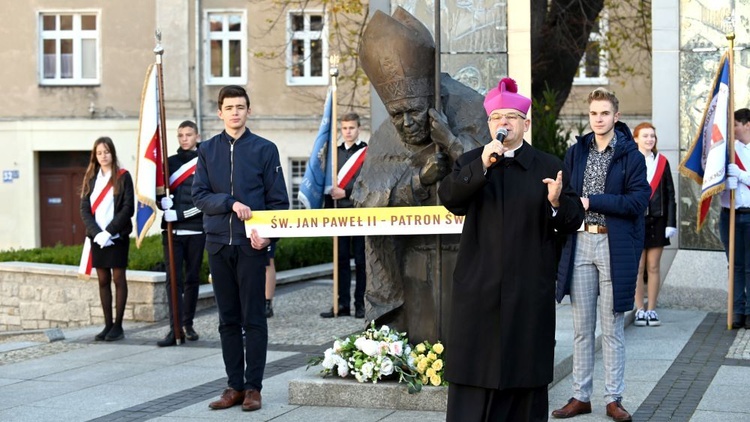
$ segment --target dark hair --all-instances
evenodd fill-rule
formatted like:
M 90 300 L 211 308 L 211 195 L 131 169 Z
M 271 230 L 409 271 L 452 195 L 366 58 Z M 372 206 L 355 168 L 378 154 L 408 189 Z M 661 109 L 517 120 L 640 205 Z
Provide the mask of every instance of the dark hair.
M 589 94 L 588 99 L 588 104 L 594 101 L 609 101 L 613 106 L 614 111 L 616 114 L 619 110 L 619 101 L 614 93 L 602 87 L 600 87 L 595 89 Z
M 656 146 L 658 142 L 658 138 L 656 135 L 656 129 L 651 123 L 647 122 L 642 122 L 635 127 L 633 131 L 633 139 L 637 138 L 641 130 L 646 129 L 650 129 L 654 130 L 655 141 L 654 146 L 651 151 L 655 153 L 658 152 L 658 151 Z
M 246 91 L 243 87 L 236 85 L 229 85 L 222 88 L 219 93 L 218 100 L 218 108 L 221 109 L 223 102 L 225 98 L 234 98 L 243 97 L 245 98 L 247 107 L 250 107 L 250 102 L 249 97 Z
M 735 121 L 739 121 L 743 124 L 750 122 L 750 109 L 746 108 L 742 108 L 737 110 L 734 112 L 734 117 Z
M 98 146 L 103 144 L 109 151 L 112 156 L 112 165 L 110 179 L 112 181 L 113 191 L 114 195 L 118 193 L 121 185 L 119 171 L 120 169 L 114 144 L 111 138 L 105 136 L 97 139 L 94 143 L 91 153 L 89 162 L 83 181 L 81 192 L 81 197 L 83 198 L 90 194 L 93 187 L 90 183 L 100 169 L 100 166 L 96 157 L 96 150 Z
M 178 126 L 178 130 L 184 128 L 188 127 L 193 129 L 197 135 L 198 131 L 198 128 L 195 122 L 194 122 L 190 120 L 185 120 Z
M 352 112 L 344 114 L 340 119 L 340 122 L 348 122 L 355 121 L 358 127 L 361 125 L 360 120 L 360 116 L 356 113 Z

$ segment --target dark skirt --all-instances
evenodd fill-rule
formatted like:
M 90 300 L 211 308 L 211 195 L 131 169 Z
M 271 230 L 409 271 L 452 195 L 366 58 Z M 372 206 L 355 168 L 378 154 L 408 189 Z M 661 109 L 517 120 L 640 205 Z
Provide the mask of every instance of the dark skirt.
M 128 264 L 129 247 L 130 243 L 127 237 L 123 238 L 113 239 L 114 245 L 104 248 L 100 248 L 97 244 L 92 241 L 92 245 L 91 249 L 92 253 L 92 266 L 95 268 L 126 268 Z
M 655 248 L 670 245 L 669 239 L 665 237 L 666 223 L 666 217 L 653 217 L 647 216 L 645 220 L 645 249 Z

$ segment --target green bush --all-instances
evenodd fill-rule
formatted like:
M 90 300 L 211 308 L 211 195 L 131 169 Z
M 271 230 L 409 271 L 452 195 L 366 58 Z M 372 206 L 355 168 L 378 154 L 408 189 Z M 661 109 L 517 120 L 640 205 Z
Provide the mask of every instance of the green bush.
M 275 256 L 276 270 L 280 271 L 313 265 L 332 262 L 332 240 L 326 236 L 316 238 L 285 238 L 278 241 Z M 0 262 L 16 261 L 46 263 L 79 266 L 83 245 L 67 246 L 58 245 L 53 247 L 22 250 L 12 250 L 0 252 Z M 165 271 L 164 255 L 162 246 L 161 235 L 155 235 L 144 238 L 140 249 L 135 247 L 135 239 L 131 238 L 128 269 L 133 270 L 156 271 Z M 207 254 L 204 250 L 201 278 L 203 283 L 207 282 L 209 272 Z
M 571 130 L 565 130 L 555 114 L 550 112 L 555 106 L 558 95 L 557 91 L 546 87 L 541 98 L 534 98 L 532 102 L 532 107 L 533 143 L 534 147 L 552 154 L 563 160 L 568 147 L 568 140 L 571 134 Z
M 312 237 L 310 238 L 288 238 L 280 239 L 277 243 L 275 255 L 275 264 L 277 271 L 287 270 L 325 263 L 333 262 L 333 245 L 332 238 L 328 237 Z

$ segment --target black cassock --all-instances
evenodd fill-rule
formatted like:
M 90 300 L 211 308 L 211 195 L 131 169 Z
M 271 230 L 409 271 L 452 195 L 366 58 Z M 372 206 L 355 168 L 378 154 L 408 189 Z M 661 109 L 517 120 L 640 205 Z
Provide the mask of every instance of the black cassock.
M 523 409 L 525 403 L 547 420 L 546 387 L 553 380 L 555 323 L 556 230 L 561 233 L 575 232 L 582 224 L 584 213 L 581 201 L 569 184 L 570 177 L 561 160 L 524 142 L 512 158 L 503 158 L 484 174 L 481 158 L 483 147 L 465 153 L 456 163 L 451 174 L 440 183 L 439 194 L 443 205 L 455 214 L 466 215 L 453 280 L 448 341 L 446 345 L 446 378 L 455 390 L 466 387 L 483 389 L 494 406 L 509 406 L 509 409 L 485 409 L 478 415 L 506 415 L 508 419 L 536 419 Z M 555 180 L 558 170 L 563 170 L 563 187 L 556 215 L 547 199 L 548 187 L 541 181 L 547 177 Z M 461 414 L 464 420 L 472 420 L 465 414 L 473 407 L 468 399 L 456 400 L 456 390 L 449 393 L 449 416 Z M 545 407 L 541 409 L 539 396 L 543 390 Z M 465 391 L 458 391 L 460 397 L 468 397 Z M 466 408 L 455 414 L 456 406 Z

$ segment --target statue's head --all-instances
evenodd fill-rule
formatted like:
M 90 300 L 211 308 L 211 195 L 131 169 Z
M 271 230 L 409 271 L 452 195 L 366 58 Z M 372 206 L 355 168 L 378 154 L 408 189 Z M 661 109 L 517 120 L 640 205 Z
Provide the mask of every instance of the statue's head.
M 399 6 L 391 17 L 379 10 L 374 14 L 363 34 L 359 48 L 359 53 L 361 65 L 384 104 L 393 124 L 399 132 L 403 141 L 408 144 L 417 145 L 429 142 L 429 122 L 428 111 L 432 104 L 434 96 L 434 60 L 435 44 L 429 31 L 418 19 Z

